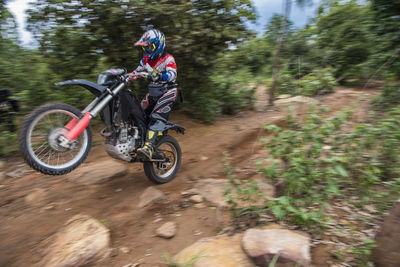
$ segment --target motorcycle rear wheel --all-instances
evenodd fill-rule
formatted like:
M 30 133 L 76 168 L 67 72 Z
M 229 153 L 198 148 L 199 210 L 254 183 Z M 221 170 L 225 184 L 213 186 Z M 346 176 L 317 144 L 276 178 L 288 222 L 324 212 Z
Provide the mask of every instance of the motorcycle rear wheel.
M 49 104 L 41 106 L 36 109 L 27 117 L 22 125 L 18 138 L 20 149 L 26 162 L 34 169 L 42 173 L 52 175 L 62 175 L 70 172 L 79 166 L 86 158 L 91 147 L 92 134 L 89 126 L 78 136 L 73 148 L 67 148 L 60 146 L 57 138 L 59 133 L 70 120 L 79 118 L 81 114 L 78 110 L 71 106 L 59 103 Z
M 155 183 L 159 184 L 163 184 L 168 182 L 175 178 L 176 174 L 180 168 L 181 162 L 181 156 L 182 154 L 181 149 L 177 140 L 171 136 L 165 135 L 159 140 L 155 146 L 156 151 L 157 151 L 165 156 L 167 160 L 164 162 L 144 162 L 144 169 L 145 173 L 149 180 Z

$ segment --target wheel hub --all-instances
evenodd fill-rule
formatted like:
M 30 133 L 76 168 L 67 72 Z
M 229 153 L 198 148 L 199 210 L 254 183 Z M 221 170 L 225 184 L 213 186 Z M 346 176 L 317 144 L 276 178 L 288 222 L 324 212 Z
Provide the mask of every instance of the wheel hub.
M 68 147 L 61 146 L 60 142 L 61 130 L 65 129 L 62 127 L 56 127 L 51 130 L 49 135 L 48 136 L 48 142 L 50 146 L 54 151 L 59 152 L 65 152 L 76 147 L 77 143 L 76 141 L 71 142 Z

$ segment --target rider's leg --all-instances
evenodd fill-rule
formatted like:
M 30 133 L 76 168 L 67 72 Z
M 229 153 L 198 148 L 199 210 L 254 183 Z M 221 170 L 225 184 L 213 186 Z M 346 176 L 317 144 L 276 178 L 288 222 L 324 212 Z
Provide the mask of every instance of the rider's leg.
M 172 89 L 159 98 L 150 116 L 150 124 L 149 129 L 146 136 L 146 141 L 143 147 L 138 149 L 137 152 L 145 156 L 146 158 L 151 159 L 153 158 L 154 149 L 154 145 L 158 137 L 161 137 L 165 128 L 165 123 L 168 119 L 169 115 L 171 111 L 171 107 L 176 100 L 177 96 L 177 89 Z

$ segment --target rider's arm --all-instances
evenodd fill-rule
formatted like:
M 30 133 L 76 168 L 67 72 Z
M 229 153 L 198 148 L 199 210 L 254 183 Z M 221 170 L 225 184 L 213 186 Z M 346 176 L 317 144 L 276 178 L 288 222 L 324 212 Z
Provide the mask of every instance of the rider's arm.
M 140 72 L 144 72 L 146 71 L 146 67 L 145 69 L 143 62 L 143 59 L 142 59 L 139 64 L 137 68 L 129 75 L 131 75 L 130 80 L 135 80 L 139 78 L 139 77 L 135 75 L 136 73 Z
M 136 72 L 141 72 L 146 71 L 145 67 L 144 66 L 143 59 L 141 59 L 139 64 L 138 67 L 133 71 Z
M 168 57 L 166 60 L 166 71 L 162 73 L 161 80 L 167 82 L 171 82 L 176 80 L 177 76 L 177 67 L 173 56 L 172 55 L 168 55 Z

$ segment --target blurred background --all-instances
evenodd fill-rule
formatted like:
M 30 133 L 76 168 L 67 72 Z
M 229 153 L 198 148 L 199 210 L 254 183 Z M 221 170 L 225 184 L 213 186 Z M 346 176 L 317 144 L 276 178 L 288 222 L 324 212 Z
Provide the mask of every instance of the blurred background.
M 133 45 L 142 35 L 146 26 L 153 25 L 166 34 L 166 50 L 175 57 L 178 68 L 178 85 L 185 101 L 177 103 L 174 121 L 188 128 L 188 134 L 179 137 L 185 156 L 177 180 L 163 188 L 174 201 L 159 209 L 193 230 L 182 235 L 181 243 L 171 243 L 169 253 L 176 253 L 189 243 L 200 238 L 194 231 L 202 231 L 208 236 L 224 231 L 218 219 L 219 205 L 202 209 L 190 209 L 183 197 L 192 183 L 209 178 L 223 178 L 231 187 L 221 195 L 233 213 L 227 217 L 227 224 L 233 232 L 272 222 L 297 230 L 302 229 L 311 235 L 313 266 L 372 266 L 372 250 L 379 248 L 374 260 L 390 260 L 390 264 L 376 266 L 399 266 L 400 164 L 400 1 L 374 0 L 101 0 L 61 0 L 12 1 L 0 0 L 0 183 L 0 218 L 0 237 L 4 241 L 0 247 L 0 266 L 20 261 L 23 267 L 34 258 L 42 256 L 36 250 L 43 237 L 54 232 L 70 217 L 70 213 L 84 212 L 102 220 L 111 230 L 114 246 L 132 246 L 132 240 L 142 243 L 154 234 L 151 224 L 156 210 L 140 211 L 131 208 L 147 186 L 141 167 L 131 168 L 124 178 L 95 188 L 70 184 L 64 179 L 51 179 L 33 172 L 17 158 L 18 147 L 16 130 L 24 115 L 45 102 L 64 102 L 81 109 L 94 98 L 88 91 L 77 87 L 55 87 L 54 83 L 70 79 L 85 79 L 95 82 L 100 73 L 111 68 L 125 68 L 129 71 L 136 69 L 143 52 Z M 158 241 L 134 248 L 135 256 L 159 261 L 166 244 Z M 46 189 L 45 194 L 49 207 L 42 203 L 41 213 L 23 199 L 33 188 Z M 86 163 L 94 169 L 110 160 L 99 145 Z M 128 85 L 141 98 L 146 92 L 146 80 Z M 269 199 L 257 186 L 257 182 L 269 182 L 275 193 Z M 120 267 L 129 255 L 124 252 L 109 261 L 116 261 Z M 385 231 L 377 232 L 384 218 L 390 218 Z M 139 221 L 148 227 L 147 232 L 135 227 Z M 308 103 L 323 103 L 323 107 L 317 105 L 307 111 Z M 148 250 L 158 246 L 152 257 Z M 104 141 L 97 134 L 96 145 Z M 200 218 L 218 218 L 207 222 Z M 389 210 L 394 202 L 394 212 Z
M 186 110 L 192 117 L 211 123 L 221 114 L 234 114 L 243 108 L 251 108 L 254 100 L 254 92 L 257 84 L 265 84 L 275 95 L 286 93 L 293 95 L 301 94 L 310 96 L 330 92 L 335 84 L 345 84 L 367 86 L 377 80 L 393 85 L 400 77 L 400 64 L 398 59 L 400 36 L 400 4 L 396 1 L 371 0 L 355 1 L 290 0 L 182 1 L 131 1 L 127 0 L 115 1 L 12 1 L 2 0 L 1 4 L 0 65 L 0 88 L 9 88 L 12 97 L 18 99 L 21 105 L 20 114 L 24 114 L 41 104 L 50 101 L 59 101 L 73 104 L 79 108 L 85 106 L 92 97 L 88 92 L 75 87 L 58 89 L 54 86 L 55 82 L 71 79 L 85 79 L 96 81 L 97 75 L 108 68 L 123 67 L 129 70 L 135 69 L 141 57 L 141 50 L 134 47 L 133 43 L 141 36 L 144 27 L 151 24 L 165 33 L 167 38 L 167 51 L 175 56 L 178 67 L 178 82 L 185 101 L 176 106 Z M 141 98 L 145 92 L 145 85 L 139 83 L 131 85 Z

